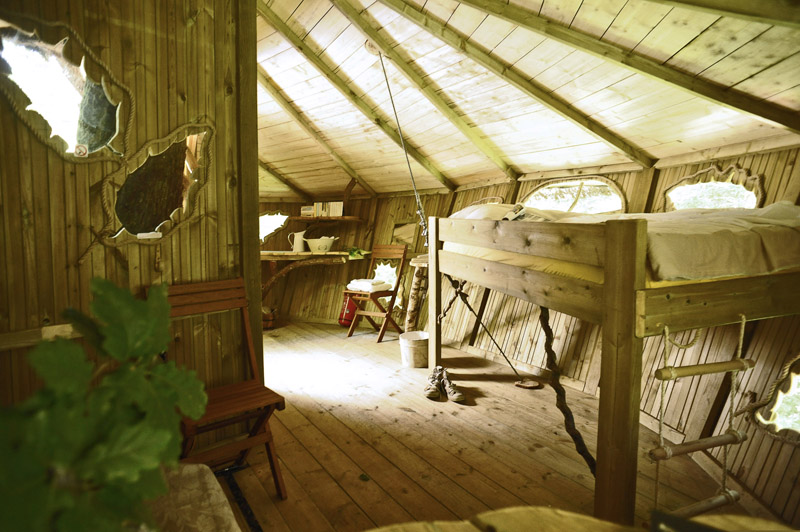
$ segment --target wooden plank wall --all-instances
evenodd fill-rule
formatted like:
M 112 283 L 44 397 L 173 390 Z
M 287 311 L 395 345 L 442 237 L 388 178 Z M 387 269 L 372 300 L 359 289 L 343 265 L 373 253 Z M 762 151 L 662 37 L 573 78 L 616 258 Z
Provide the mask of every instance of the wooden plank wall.
M 748 433 L 748 440 L 741 444 L 730 446 L 728 460 L 729 471 L 782 518 L 795 527 L 800 526 L 800 448 L 772 438 L 743 417 L 735 417 L 734 428 Z M 778 376 L 783 366 L 800 351 L 800 317 L 794 316 L 765 321 L 759 324 L 744 356 L 757 362 L 755 368 L 738 375 L 739 392 L 734 399 L 734 412 L 753 401 L 763 399 L 771 384 Z M 715 430 L 714 435 L 727 431 L 730 401 L 727 401 Z M 723 452 L 720 447 L 711 453 L 719 462 L 723 464 Z
M 82 262 L 78 261 L 105 223 L 99 188 L 104 176 L 116 168 L 111 163 L 67 163 L 51 149 L 41 144 L 12 112 L 5 98 L 0 97 L 0 251 L 4 265 L 0 270 L 0 334 L 62 323 L 61 313 L 68 305 L 89 312 L 89 283 L 92 277 L 106 277 L 138 294 L 151 284 L 210 280 L 241 275 L 242 240 L 240 226 L 242 173 L 239 150 L 238 108 L 252 98 L 240 98 L 237 85 L 239 25 L 237 3 L 217 0 L 160 1 L 105 3 L 88 0 L 43 0 L 37 3 L 9 0 L 2 7 L 43 20 L 59 20 L 69 23 L 118 78 L 131 89 L 136 101 L 128 152 L 132 153 L 151 139 L 163 137 L 180 126 L 201 119 L 208 119 L 217 127 L 213 143 L 213 163 L 191 219 L 157 245 L 132 244 L 114 248 L 95 246 Z M 188 319 L 175 326 L 174 357 L 194 368 L 209 385 L 229 381 L 242 373 L 244 360 L 234 354 L 241 343 L 240 323 L 230 315 L 218 315 L 207 318 Z M 0 352 L 0 403 L 10 404 L 26 397 L 39 385 L 24 361 L 25 349 Z

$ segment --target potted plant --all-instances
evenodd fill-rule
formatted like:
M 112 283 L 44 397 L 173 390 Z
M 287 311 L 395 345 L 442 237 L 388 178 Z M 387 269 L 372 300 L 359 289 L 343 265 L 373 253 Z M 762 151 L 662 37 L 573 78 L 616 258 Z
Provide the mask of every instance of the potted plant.
M 93 318 L 71 309 L 64 314 L 84 338 L 93 353 L 90 357 L 78 343 L 64 339 L 42 342 L 29 353 L 29 361 L 44 382 L 44 387 L 28 400 L 0 411 L 0 513 L 7 530 L 34 531 L 136 530 L 150 519 L 144 501 L 167 492 L 161 467 L 176 465 L 180 452 L 180 421 L 182 414 L 197 419 L 205 412 L 206 398 L 202 383 L 192 373 L 160 358 L 169 341 L 169 306 L 164 285 L 152 287 L 146 300 L 136 300 L 131 293 L 102 278 L 91 281 Z

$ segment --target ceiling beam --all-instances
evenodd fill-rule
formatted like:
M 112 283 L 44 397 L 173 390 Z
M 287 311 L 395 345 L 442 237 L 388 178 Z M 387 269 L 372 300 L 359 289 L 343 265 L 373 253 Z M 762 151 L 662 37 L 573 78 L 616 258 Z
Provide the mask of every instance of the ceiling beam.
M 306 192 L 290 182 L 290 181 L 279 172 L 268 164 L 263 161 L 259 160 L 259 168 L 265 172 L 275 180 L 286 186 L 303 200 L 308 202 L 312 201 L 311 196 Z
M 379 0 L 384 4 L 413 22 L 484 67 L 537 101 L 625 155 L 630 159 L 646 168 L 653 166 L 654 160 L 642 149 L 631 144 L 596 121 L 585 115 L 563 100 L 537 83 L 530 81 L 521 73 L 511 65 L 492 56 L 489 51 L 472 42 L 464 35 L 450 28 L 446 24 L 439 22 L 403 0 Z
M 262 0 L 257 0 L 257 11 L 268 22 L 330 82 L 337 90 L 369 119 L 374 124 L 378 127 L 401 148 L 405 145 L 406 152 L 444 186 L 452 192 L 457 187 L 423 155 L 415 148 L 404 141 L 396 130 L 374 112 L 370 106 L 355 94 L 353 90 L 299 37 L 276 15 L 270 10 Z
M 800 113 L 783 107 L 759 100 L 730 88 L 718 85 L 659 63 L 619 46 L 550 21 L 532 12 L 513 5 L 507 5 L 498 0 L 458 0 L 463 4 L 470 6 L 488 14 L 496 16 L 524 28 L 580 50 L 625 67 L 635 72 L 670 84 L 714 103 L 742 112 L 777 123 L 796 132 L 800 132 Z M 759 8 L 766 2 L 760 1 L 752 3 Z M 397 0 L 390 1 L 396 4 Z
M 260 84 L 292 119 L 310 136 L 314 139 L 321 148 L 354 180 L 372 197 L 376 197 L 376 192 L 362 179 L 352 167 L 337 154 L 334 150 L 319 134 L 291 103 L 281 94 L 280 90 L 268 76 L 259 64 L 257 67 L 257 76 Z
M 443 99 L 432 85 L 424 80 L 423 75 L 417 72 L 378 32 L 366 11 L 360 12 L 350 4 L 349 0 L 330 0 L 333 5 L 379 49 L 382 54 L 390 59 L 398 70 L 414 85 L 418 88 L 431 104 L 465 136 L 512 181 L 517 180 L 520 175 L 518 171 L 508 165 L 499 154 L 496 149 L 483 138 L 476 129 L 467 124 L 465 120 Z
M 681 8 L 697 10 L 717 15 L 738 18 L 767 24 L 785 26 L 793 28 L 800 28 L 800 5 L 794 0 L 762 0 L 758 1 L 750 0 L 649 0 L 659 3 Z

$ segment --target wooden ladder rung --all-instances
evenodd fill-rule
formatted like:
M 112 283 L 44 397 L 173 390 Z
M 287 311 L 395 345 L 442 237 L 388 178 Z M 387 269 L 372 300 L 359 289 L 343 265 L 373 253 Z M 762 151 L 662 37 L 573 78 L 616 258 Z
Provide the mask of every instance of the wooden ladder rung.
M 714 509 L 718 508 L 727 504 L 732 504 L 736 502 L 740 499 L 740 495 L 737 491 L 728 489 L 717 495 L 697 502 L 672 512 L 672 515 L 684 518 L 689 518 Z
M 748 370 L 755 366 L 755 361 L 748 359 L 737 359 L 729 361 L 675 367 L 671 366 L 664 367 L 655 371 L 655 377 L 660 380 L 672 380 L 683 377 L 727 372 Z
M 653 460 L 666 460 L 674 456 L 682 455 L 701 450 L 704 450 L 725 445 L 741 443 L 747 439 L 747 434 L 738 430 L 732 429 L 720 435 L 700 439 L 671 446 L 664 446 L 655 448 L 649 451 L 648 455 Z

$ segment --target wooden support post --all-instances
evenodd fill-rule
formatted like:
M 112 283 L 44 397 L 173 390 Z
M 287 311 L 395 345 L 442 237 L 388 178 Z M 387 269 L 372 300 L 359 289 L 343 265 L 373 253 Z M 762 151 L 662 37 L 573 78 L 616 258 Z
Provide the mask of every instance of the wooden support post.
M 747 434 L 736 429 L 727 431 L 723 434 L 716 436 L 704 438 L 680 444 L 655 448 L 649 451 L 649 457 L 654 460 L 665 460 L 674 456 L 678 456 L 725 445 L 741 443 L 747 439 Z
M 672 380 L 684 377 L 727 372 L 748 370 L 755 366 L 755 361 L 748 359 L 735 359 L 735 360 L 704 364 L 683 366 L 677 367 L 669 366 L 661 368 L 655 371 L 655 378 L 659 380 Z
M 441 291 L 442 287 L 438 253 L 440 249 L 439 235 L 439 219 L 431 216 L 428 223 L 428 280 L 429 304 L 428 308 L 429 318 L 429 354 L 428 367 L 432 369 L 441 364 L 441 325 L 438 318 L 441 312 Z
M 617 220 L 604 223 L 606 229 L 603 332 L 597 446 L 597 466 L 595 486 L 594 515 L 599 518 L 625 525 L 633 525 L 636 491 L 641 373 L 642 339 L 635 336 L 636 290 L 644 288 L 645 278 L 646 224 L 645 220 Z

